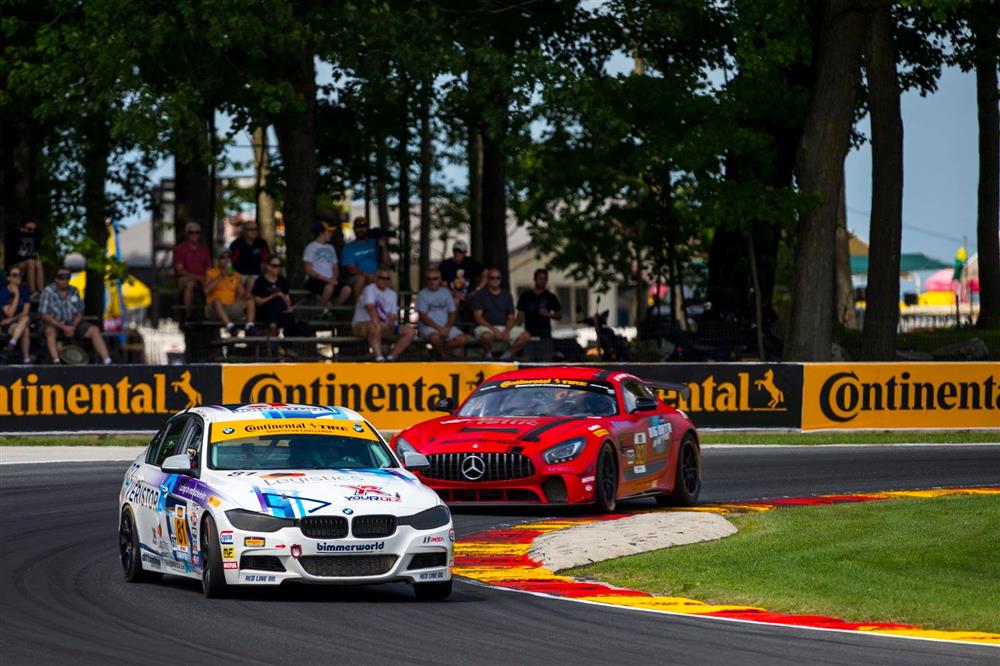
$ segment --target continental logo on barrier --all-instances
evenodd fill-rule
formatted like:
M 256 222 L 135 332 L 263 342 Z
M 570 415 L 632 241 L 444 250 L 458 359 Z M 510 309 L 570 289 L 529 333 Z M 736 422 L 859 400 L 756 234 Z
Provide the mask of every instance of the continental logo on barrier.
M 690 392 L 690 400 L 685 400 L 675 392 L 662 390 L 658 391 L 662 399 L 669 404 L 687 412 L 788 412 L 784 390 L 776 383 L 773 369 L 768 368 L 760 374 L 745 372 L 735 372 L 735 381 L 720 380 L 716 375 L 711 375 L 699 382 L 687 382 Z
M 50 379 L 53 375 L 44 371 L 32 371 L 16 378 L 8 384 L 0 384 L 0 416 L 125 415 L 167 414 L 202 404 L 202 393 L 193 385 L 191 372 L 186 370 L 179 374 L 138 369 L 134 375 L 130 372 L 107 381 L 67 381 L 64 374 L 58 375 L 60 380 Z M 85 376 L 94 373 L 79 373 Z
M 804 373 L 803 429 L 840 428 L 902 428 L 997 427 L 1000 423 L 1000 384 L 994 380 L 1000 373 L 1000 363 L 980 364 L 899 364 L 805 365 Z

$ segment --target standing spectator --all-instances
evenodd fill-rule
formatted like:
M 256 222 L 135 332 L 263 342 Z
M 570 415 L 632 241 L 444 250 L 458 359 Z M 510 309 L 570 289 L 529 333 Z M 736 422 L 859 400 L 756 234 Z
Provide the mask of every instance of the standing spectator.
M 444 283 L 451 289 L 457 305 L 461 308 L 470 294 L 486 285 L 485 275 L 482 264 L 468 256 L 468 244 L 461 239 L 454 242 L 452 249 L 454 254 L 440 263 L 439 268 Z
M 561 320 L 561 305 L 556 295 L 547 290 L 548 272 L 546 268 L 539 268 L 534 271 L 534 288 L 523 293 L 519 298 L 517 305 L 518 314 L 517 323 L 524 325 L 529 335 L 540 338 L 543 350 L 543 361 L 551 361 L 552 343 L 552 320 Z
M 376 282 L 365 286 L 357 303 L 352 321 L 352 328 L 354 336 L 366 338 L 377 362 L 394 361 L 410 345 L 417 332 L 411 324 L 398 322 L 398 295 L 391 287 L 389 270 L 383 267 L 377 270 Z M 386 358 L 382 354 L 382 340 L 389 342 L 396 341 L 392 351 Z
M 342 252 L 342 262 L 346 277 L 352 289 L 352 298 L 357 299 L 366 285 L 375 282 L 375 275 L 381 263 L 384 240 L 377 241 L 369 235 L 369 222 L 363 215 L 354 219 L 353 225 L 355 240 L 345 245 Z
M 76 287 L 69 284 L 71 273 L 66 267 L 60 267 L 55 274 L 54 282 L 43 289 L 40 301 L 39 312 L 44 323 L 44 335 L 49 354 L 53 364 L 60 363 L 56 338 L 61 335 L 69 339 L 89 339 L 106 366 L 112 362 L 104 341 L 97 326 L 83 320 L 84 304 Z
M 256 222 L 249 222 L 243 223 L 241 235 L 232 241 L 229 247 L 231 254 L 231 261 L 235 271 L 242 275 L 245 286 L 248 290 L 252 288 L 253 283 L 262 271 L 262 265 L 267 262 L 270 256 L 270 250 L 267 242 L 259 236 L 259 228 Z
M 201 226 L 194 222 L 189 222 L 185 228 L 185 240 L 175 247 L 173 253 L 173 262 L 176 276 L 178 280 L 178 288 L 182 290 L 182 297 L 186 315 L 189 315 L 195 288 L 203 289 L 205 284 L 205 276 L 208 269 L 211 265 L 211 260 L 208 248 L 201 240 Z
M 449 289 L 443 288 L 440 270 L 431 268 L 426 275 L 427 286 L 418 293 L 416 300 L 416 309 L 418 314 L 420 338 L 430 343 L 439 358 L 444 358 L 446 349 L 457 358 L 461 357 L 467 337 L 454 325 L 457 317 L 457 308 Z
M 284 329 L 287 335 L 295 326 L 295 321 L 292 302 L 290 297 L 287 279 L 281 273 L 282 263 L 280 258 L 272 255 L 264 266 L 264 273 L 257 278 L 252 289 L 252 293 L 256 307 L 256 320 L 268 325 L 270 335 L 276 335 L 279 328 Z
M 0 328 L 5 328 L 11 337 L 6 346 L 6 350 L 9 354 L 16 349 L 19 341 L 24 365 L 31 365 L 30 350 L 30 339 L 28 328 L 30 321 L 29 314 L 31 305 L 29 288 L 23 284 L 23 270 L 19 265 L 9 269 L 7 273 L 7 284 L 0 289 Z
M 318 223 L 313 226 L 314 241 L 306 246 L 303 257 L 304 269 L 307 276 L 304 287 L 312 293 L 318 295 L 320 304 L 325 306 L 329 304 L 331 298 L 336 296 L 335 304 L 340 305 L 346 302 L 351 294 L 351 288 L 349 284 L 339 282 L 339 269 L 336 250 L 330 243 L 333 230 L 324 223 Z
M 206 271 L 205 289 L 207 304 L 205 311 L 206 319 L 214 317 L 225 324 L 225 329 L 231 336 L 237 327 L 233 320 L 246 315 L 245 331 L 249 335 L 254 327 L 255 309 L 254 301 L 245 285 L 244 278 L 231 264 L 231 254 L 229 250 L 223 250 L 218 255 L 215 266 Z
M 37 221 L 33 218 L 28 218 L 17 228 L 7 233 L 5 237 L 5 263 L 8 271 L 15 267 L 21 268 L 22 274 L 22 281 L 26 282 L 31 294 L 39 292 L 44 287 L 44 273 L 42 264 L 38 256 Z
M 487 287 L 478 290 L 470 299 L 475 324 L 474 335 L 480 341 L 486 359 L 493 359 L 492 350 L 494 341 L 509 343 L 509 348 L 501 355 L 501 360 L 509 360 L 525 346 L 531 337 L 521 326 L 516 326 L 516 313 L 513 300 L 509 292 L 501 288 L 502 274 L 498 268 L 488 268 L 487 273 Z

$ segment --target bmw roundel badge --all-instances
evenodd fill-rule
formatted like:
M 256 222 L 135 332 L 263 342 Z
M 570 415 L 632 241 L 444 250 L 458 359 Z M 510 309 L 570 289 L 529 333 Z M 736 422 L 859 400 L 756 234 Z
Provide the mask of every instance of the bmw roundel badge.
M 347 515 L 351 515 L 354 513 L 352 509 L 350 508 L 344 508 L 343 511 L 343 513 Z
M 230 427 L 227 427 L 223 429 L 223 433 L 226 434 L 231 434 L 234 432 L 234 428 Z
M 355 423 L 353 427 L 356 432 L 362 433 L 365 431 L 364 430 L 363 426 L 359 423 Z

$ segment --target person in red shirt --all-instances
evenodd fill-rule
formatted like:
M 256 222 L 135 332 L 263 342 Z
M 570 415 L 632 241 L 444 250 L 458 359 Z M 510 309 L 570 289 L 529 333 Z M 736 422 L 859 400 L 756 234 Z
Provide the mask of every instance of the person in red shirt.
M 189 222 L 185 228 L 185 240 L 174 247 L 173 260 L 175 272 L 178 282 L 178 288 L 182 290 L 185 313 L 189 315 L 195 289 L 203 290 L 206 278 L 206 272 L 211 264 L 211 260 L 208 248 L 201 240 L 201 226 L 194 222 Z

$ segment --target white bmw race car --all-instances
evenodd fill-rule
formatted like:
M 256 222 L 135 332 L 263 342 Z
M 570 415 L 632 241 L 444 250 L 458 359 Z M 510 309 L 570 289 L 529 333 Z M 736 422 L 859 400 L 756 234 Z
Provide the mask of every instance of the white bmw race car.
M 164 573 L 200 579 L 207 597 L 223 596 L 231 585 L 279 585 L 287 581 L 329 584 L 362 584 L 398 581 L 411 583 L 419 599 L 441 599 L 451 594 L 454 534 L 450 512 L 435 492 L 425 486 L 408 470 L 426 468 L 428 461 L 422 454 L 407 452 L 402 465 L 369 421 L 345 408 L 282 404 L 255 404 L 238 406 L 206 406 L 184 411 L 170 418 L 126 472 L 119 499 L 119 553 L 127 581 L 151 580 Z

